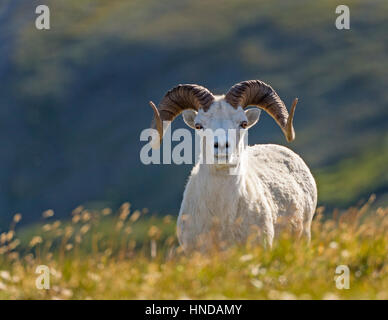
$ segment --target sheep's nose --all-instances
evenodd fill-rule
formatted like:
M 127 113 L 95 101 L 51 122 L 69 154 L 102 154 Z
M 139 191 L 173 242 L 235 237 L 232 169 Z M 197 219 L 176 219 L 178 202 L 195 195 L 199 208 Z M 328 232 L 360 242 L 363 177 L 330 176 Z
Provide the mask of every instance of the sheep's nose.
M 217 150 L 219 146 L 219 144 L 220 143 L 216 142 L 215 141 L 214 146 Z M 229 147 L 229 143 L 227 142 L 226 141 L 225 147 L 228 148 Z

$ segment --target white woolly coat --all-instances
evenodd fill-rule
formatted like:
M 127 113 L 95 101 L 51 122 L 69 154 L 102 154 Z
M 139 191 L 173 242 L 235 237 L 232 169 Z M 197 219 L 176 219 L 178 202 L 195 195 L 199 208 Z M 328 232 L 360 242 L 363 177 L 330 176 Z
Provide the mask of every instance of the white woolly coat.
M 271 246 L 274 237 L 280 226 L 291 227 L 299 236 L 303 234 L 310 240 L 311 222 L 315 211 L 317 200 L 317 188 L 313 177 L 308 167 L 298 155 L 286 147 L 270 144 L 247 147 L 240 156 L 240 161 L 237 175 L 230 175 L 229 170 L 215 165 L 197 164 L 193 169 L 185 190 L 178 219 L 178 238 L 182 246 L 187 250 L 195 247 L 204 248 L 226 244 L 240 243 L 246 241 L 250 234 L 257 235 L 267 245 Z

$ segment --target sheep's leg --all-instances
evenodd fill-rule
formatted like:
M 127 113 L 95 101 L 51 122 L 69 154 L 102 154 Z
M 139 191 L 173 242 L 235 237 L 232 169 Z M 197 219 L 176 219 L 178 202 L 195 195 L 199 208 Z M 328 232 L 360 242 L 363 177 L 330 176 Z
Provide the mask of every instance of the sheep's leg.
M 309 220 L 304 222 L 303 229 L 303 234 L 305 238 L 306 239 L 308 244 L 310 244 L 311 238 L 311 222 L 312 222 L 309 218 Z
M 265 248 L 271 249 L 273 244 L 273 241 L 275 233 L 274 226 L 273 222 L 272 217 L 270 214 L 263 216 L 262 233 L 262 237 L 263 243 Z
M 295 238 L 299 241 L 306 240 L 308 244 L 309 242 L 310 244 L 311 236 L 311 220 L 305 220 L 297 219 L 299 220 L 294 220 L 292 224 L 292 233 Z
M 304 229 L 303 225 L 303 221 L 300 219 L 295 220 L 297 221 L 293 221 L 292 226 L 292 233 L 294 237 L 298 240 L 300 240 L 302 237 Z
M 255 245 L 259 244 L 267 248 L 271 249 L 272 247 L 273 241 L 275 234 L 274 226 L 271 214 L 264 210 L 260 210 L 257 206 L 254 210 L 249 210 L 247 214 L 248 218 L 256 215 L 256 217 L 259 211 L 261 213 L 259 217 L 255 219 L 250 221 L 248 219 L 248 226 L 249 230 L 246 235 L 247 235 L 246 241 L 251 245 Z
M 265 249 L 266 248 L 271 249 L 273 244 L 273 240 L 275 235 L 275 230 L 273 218 L 270 208 L 266 203 L 262 203 L 257 205 L 254 209 L 256 210 L 256 212 L 252 212 L 252 215 L 259 213 L 259 217 L 260 217 L 258 222 L 259 230 L 259 238 L 262 243 Z
M 264 231 L 264 247 L 270 249 L 272 248 L 274 236 L 274 229 L 273 224 L 271 224 L 267 226 Z

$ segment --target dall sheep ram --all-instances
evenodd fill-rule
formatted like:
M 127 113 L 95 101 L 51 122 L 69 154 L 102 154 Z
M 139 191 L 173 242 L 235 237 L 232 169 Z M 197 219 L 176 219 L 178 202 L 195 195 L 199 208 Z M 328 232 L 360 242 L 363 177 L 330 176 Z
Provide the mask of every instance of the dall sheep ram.
M 202 86 L 190 84 L 180 85 L 167 92 L 157 108 L 151 101 L 154 112 L 152 127 L 158 131 L 157 147 L 159 146 L 164 134 L 163 122 L 170 122 L 182 112 L 185 123 L 199 133 L 206 129 L 214 130 L 221 129 L 227 131 L 232 129 L 237 131 L 234 143 L 237 147 L 229 152 L 231 142 L 228 135 L 213 141 L 212 145 L 214 161 L 204 161 L 204 143 L 198 160 L 192 171 L 185 189 L 177 223 L 177 232 L 180 243 L 185 250 L 196 249 L 204 249 L 214 246 L 227 245 L 245 242 L 254 233 L 265 246 L 271 247 L 275 236 L 284 227 L 290 228 L 299 237 L 304 236 L 310 241 L 311 224 L 317 202 L 317 190 L 315 181 L 308 167 L 300 157 L 289 149 L 283 146 L 272 144 L 245 146 L 245 136 L 248 129 L 257 123 L 261 112 L 258 108 L 265 110 L 278 124 L 289 142 L 295 139 L 293 119 L 297 99 L 295 99 L 289 114 L 283 102 L 272 87 L 259 80 L 249 80 L 234 85 L 226 95 L 216 96 Z M 257 107 L 245 110 L 249 106 Z M 230 173 L 233 166 L 234 174 Z M 226 160 L 220 164 L 220 159 Z

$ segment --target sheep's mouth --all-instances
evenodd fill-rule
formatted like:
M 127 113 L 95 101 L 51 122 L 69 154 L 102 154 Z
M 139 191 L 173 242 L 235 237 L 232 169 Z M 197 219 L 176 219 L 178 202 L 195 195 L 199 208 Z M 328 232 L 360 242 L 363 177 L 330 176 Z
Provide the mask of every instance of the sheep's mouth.
M 232 157 L 231 156 L 230 154 L 216 154 L 218 153 L 214 154 L 214 158 L 217 160 L 227 160 Z
M 233 164 L 238 159 L 237 155 L 233 153 L 234 154 L 214 154 L 215 165 L 216 164 Z

